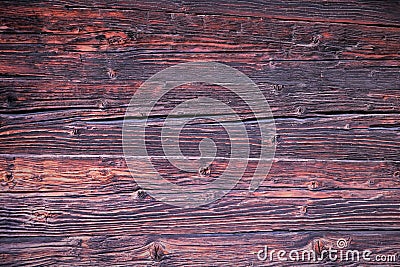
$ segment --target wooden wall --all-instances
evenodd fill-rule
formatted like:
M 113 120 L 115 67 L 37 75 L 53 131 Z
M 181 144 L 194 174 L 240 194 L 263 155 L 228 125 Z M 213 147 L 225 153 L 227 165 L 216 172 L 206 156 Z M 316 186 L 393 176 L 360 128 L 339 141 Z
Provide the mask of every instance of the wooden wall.
M 350 249 L 370 249 L 376 254 L 392 254 L 400 251 L 400 1 L 247 1 L 161 0 L 126 1 L 45 0 L 41 1 L 1 1 L 0 10 L 0 265 L 8 266 L 295 266 L 293 262 L 260 262 L 255 254 L 266 245 L 275 249 L 312 249 L 318 253 L 324 248 L 335 247 L 338 239 L 346 239 Z M 200 208 L 177 208 L 155 200 L 134 182 L 124 160 L 121 140 L 124 115 L 131 98 L 143 82 L 159 71 L 176 64 L 191 61 L 217 61 L 239 69 L 257 84 L 270 105 L 276 124 L 276 155 L 270 172 L 258 190 L 251 194 L 247 189 L 251 176 L 251 170 L 228 195 L 217 201 Z M 152 123 L 159 126 L 174 104 L 200 94 L 228 101 L 250 129 L 255 122 L 242 102 L 224 90 L 202 85 L 193 85 L 173 91 L 157 106 Z M 188 126 L 182 138 L 187 149 L 196 149 L 198 136 L 210 133 L 216 137 L 218 149 L 227 149 L 223 129 L 207 122 Z M 159 172 L 170 178 L 184 181 L 200 175 L 180 172 L 170 167 L 168 161 L 155 157 Z M 217 177 L 227 164 L 227 159 L 213 161 L 210 175 Z M 320 266 L 356 266 L 360 263 L 330 262 L 326 258 Z M 148 148 L 156 153 L 159 144 L 155 143 Z M 149 133 L 159 138 L 160 132 L 155 130 Z

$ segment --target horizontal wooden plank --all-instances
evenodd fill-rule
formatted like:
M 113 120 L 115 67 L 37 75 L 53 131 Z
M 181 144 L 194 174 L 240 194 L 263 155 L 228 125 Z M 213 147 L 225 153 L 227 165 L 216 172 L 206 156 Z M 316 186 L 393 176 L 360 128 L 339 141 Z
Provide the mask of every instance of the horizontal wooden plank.
M 276 60 L 369 59 L 399 59 L 400 35 L 398 28 L 381 29 L 377 27 L 344 25 L 330 25 L 294 22 L 286 22 L 266 21 L 257 19 L 253 21 L 245 18 L 191 16 L 187 15 L 177 16 L 172 19 L 169 14 L 154 14 L 154 21 L 136 22 L 143 14 L 120 14 L 114 19 L 112 14 L 103 14 L 93 11 L 96 16 L 110 17 L 109 24 L 122 26 L 101 26 L 97 29 L 79 30 L 78 34 L 71 34 L 68 29 L 64 34 L 64 25 L 78 29 L 84 28 L 91 24 L 92 19 L 90 14 L 86 15 L 79 12 L 74 15 L 78 18 L 67 18 L 63 11 L 58 11 L 60 18 L 53 18 L 52 13 L 43 26 L 29 23 L 29 27 L 39 27 L 34 32 L 44 28 L 51 32 L 23 34 L 12 34 L 4 33 L 0 35 L 0 49 L 4 52 L 22 53 L 27 52 L 36 52 L 49 53 L 62 51 L 91 52 L 116 52 L 120 53 L 133 51 L 137 53 L 174 52 L 186 53 L 195 52 L 254 52 L 263 53 L 265 57 Z M 18 31 L 12 25 L 4 27 L 9 27 L 11 32 Z M 186 24 L 195 23 L 193 27 L 186 29 Z M 127 21 L 118 22 L 120 17 L 127 18 Z M 69 24 L 62 20 L 73 21 Z M 15 19 L 11 21 L 21 25 Z
M 264 1 L 260 0 L 252 1 L 233 1 L 223 0 L 211 2 L 203 0 L 199 1 L 192 0 L 188 1 L 169 1 L 165 0 L 157 1 L 151 0 L 130 2 L 132 1 L 117 0 L 113 1 L 105 0 L 93 2 L 89 2 L 81 0 L 59 0 L 55 1 L 42 1 L 39 3 L 29 1 L 4 1 L 5 6 L 22 8 L 25 7 L 43 7 L 43 5 L 71 9 L 76 9 L 80 10 L 88 8 L 98 9 L 102 10 L 106 9 L 117 10 L 135 10 L 152 11 L 157 10 L 174 13 L 196 14 L 205 15 L 209 14 L 216 15 L 223 14 L 238 17 L 257 17 L 296 21 L 300 20 L 318 22 L 324 22 L 350 24 L 362 24 L 383 26 L 397 26 L 400 21 L 398 16 L 399 6 L 396 1 L 350 1 L 340 0 L 320 2 L 310 1 L 277 1 Z
M 264 140 L 264 144 L 276 143 L 276 158 L 298 158 L 326 160 L 399 160 L 400 156 L 398 148 L 399 133 L 398 128 L 400 115 L 355 115 L 333 116 L 300 119 L 296 118 L 275 118 L 276 131 L 277 135 L 269 140 Z M 62 120 L 49 120 L 29 122 L 30 116 L 24 122 L 24 115 L 9 115 L 0 131 L 0 154 L 26 154 L 77 155 L 81 154 L 90 155 L 113 155 L 122 156 L 122 130 L 123 120 L 82 121 L 79 117 Z M 235 143 L 249 144 L 250 148 L 249 158 L 258 158 L 260 151 L 260 131 L 257 121 L 252 120 L 235 122 L 228 121 L 218 124 L 195 120 L 185 126 L 179 137 L 182 153 L 186 156 L 200 157 L 198 146 L 202 138 L 212 138 L 218 148 L 217 157 L 230 158 L 232 141 L 224 128 L 228 127 L 235 128 L 231 133 L 240 133 L 236 125 L 245 125 L 247 132 L 248 138 L 238 138 Z M 146 136 L 147 155 L 152 156 L 164 156 L 163 147 L 161 140 L 161 131 L 165 119 L 160 118 L 147 121 Z M 138 133 L 127 131 L 125 136 L 131 138 L 132 142 L 127 148 L 139 148 Z M 272 120 L 266 119 L 258 122 L 263 125 L 271 125 Z M 10 125 L 6 124 L 9 119 L 20 122 Z M 135 125 L 143 125 L 146 120 L 137 120 Z M 167 129 L 175 129 L 176 125 Z
M 316 23 L 297 21 L 283 21 L 267 18 L 239 17 L 219 15 L 205 15 L 134 10 L 72 9 L 63 7 L 35 6 L 21 6 L 17 3 L 18 8 L 3 7 L 1 11 L 2 34 L 0 36 L 1 49 L 5 52 L 33 51 L 49 53 L 61 51 L 98 52 L 120 52 L 128 51 L 153 53 L 158 52 L 203 52 L 256 51 L 264 53 L 267 58 L 278 60 L 361 59 L 400 59 L 400 31 L 398 27 L 382 27 L 347 24 Z
M 1 157 L 0 161 L 2 193 L 34 193 L 38 196 L 55 195 L 64 196 L 114 194 L 121 192 L 133 192 L 139 189 L 126 164 L 124 158 L 114 157 L 83 157 L 79 155 L 75 157 L 57 157 L 41 155 L 37 157 L 30 156 L 22 157 Z M 290 190 L 295 189 L 310 189 L 309 195 L 314 197 L 333 196 L 339 196 L 341 190 L 363 190 L 396 189 L 400 188 L 400 162 L 378 161 L 339 161 L 275 159 L 265 181 L 260 185 L 259 192 L 269 191 L 279 193 L 276 189 Z M 171 167 L 167 159 L 151 158 L 156 170 L 164 177 L 182 185 L 190 186 L 190 183 L 200 179 L 207 182 L 209 178 L 200 176 L 199 173 L 181 172 Z M 234 190 L 239 193 L 247 191 L 254 169 L 257 165 L 257 161 L 250 161 L 247 170 Z M 210 177 L 217 178 L 227 166 L 227 160 L 216 159 L 212 162 Z M 315 192 L 325 190 L 339 190 L 331 192 L 314 194 Z M 139 166 L 143 163 L 143 159 L 137 159 L 135 165 Z M 143 172 L 143 176 L 151 178 L 149 174 Z M 294 190 L 293 197 L 298 197 Z M 376 190 L 369 193 L 375 194 Z
M 324 198 L 313 197 L 319 193 L 312 193 L 308 190 L 290 190 L 280 189 L 280 195 L 275 192 L 267 191 L 256 193 L 245 192 L 238 196 L 227 195 L 218 201 L 207 205 L 202 208 L 177 208 L 155 200 L 148 195 L 136 192 L 130 192 L 114 194 L 86 196 L 38 196 L 34 193 L 26 194 L 4 193 L 0 200 L 2 223 L 0 227 L 0 235 L 5 237 L 26 236 L 58 236 L 67 233 L 71 235 L 91 235 L 109 233 L 117 233 L 123 235 L 130 235 L 140 233 L 165 234 L 232 233 L 241 233 L 253 231 L 292 230 L 342 230 L 370 230 L 374 229 L 387 230 L 399 230 L 400 221 L 399 198 L 399 190 L 381 190 L 373 192 L 366 191 L 359 193 L 349 190 L 337 191 L 333 197 L 328 197 L 323 191 Z M 294 198 L 295 193 L 298 197 Z
M 319 266 L 357 266 L 361 264 L 383 264 L 377 261 L 377 256 L 398 254 L 400 236 L 398 231 L 366 231 L 362 232 L 346 231 L 320 231 L 318 232 L 282 232 L 215 235 L 153 235 L 149 234 L 139 235 L 124 235 L 120 234 L 91 236 L 86 235 L 80 236 L 75 235 L 51 237 L 46 236 L 36 237 L 28 237 L 2 238 L 1 255 L 3 264 L 9 266 L 28 265 L 26 266 L 43 265 L 69 266 L 79 261 L 79 266 L 91 266 L 95 265 L 122 266 L 132 265 L 137 266 L 262 266 L 301 266 L 314 263 L 307 260 L 307 253 L 304 261 L 301 260 L 303 251 L 313 251 L 319 259 L 322 250 L 338 250 L 338 260 L 334 261 L 326 258 L 317 262 Z M 264 261 L 258 259 L 257 255 L 259 251 L 264 249 L 267 245 L 269 254 L 273 248 L 277 251 L 284 250 L 288 253 L 292 250 L 300 251 L 300 261 L 279 261 L 275 252 L 272 262 L 269 258 Z M 340 250 L 345 256 L 348 250 L 360 251 L 360 262 L 352 261 L 352 256 L 340 258 Z M 371 262 L 364 260 L 362 254 L 364 250 L 371 250 Z M 337 242 L 343 238 L 349 247 L 341 249 L 337 248 Z M 391 266 L 395 266 L 395 262 L 382 262 Z M 400 261 L 397 256 L 396 262 Z
M 73 51 L 82 52 L 127 52 L 131 51 L 151 53 L 160 52 L 235 52 L 252 51 L 264 53 L 268 58 L 276 60 L 311 60 L 334 59 L 398 59 L 399 41 L 400 37 L 397 30 L 389 30 L 383 31 L 379 28 L 344 29 L 340 26 L 313 26 L 309 24 L 304 24 L 295 23 L 279 25 L 273 22 L 260 22 L 266 25 L 271 25 L 267 29 L 260 25 L 254 24 L 255 29 L 247 29 L 237 21 L 229 32 L 223 23 L 226 19 L 222 17 L 221 21 L 208 21 L 212 25 L 220 25 L 221 29 L 205 29 L 201 26 L 197 32 L 183 32 L 179 29 L 174 29 L 164 33 L 157 30 L 147 33 L 140 31 L 140 33 L 133 33 L 131 28 L 94 30 L 95 33 L 81 33 L 77 35 L 43 33 L 45 34 L 1 34 L 2 51 L 23 52 L 28 48 L 34 51 L 41 52 Z M 348 32 L 348 40 L 343 41 L 343 31 Z M 243 19 L 246 24 L 251 22 Z M 244 31 L 239 34 L 235 31 Z M 238 26 L 245 29 L 237 29 Z M 216 20 L 213 16 L 211 20 Z M 178 31 L 174 34 L 170 32 Z
M 14 112 L 43 111 L 47 109 L 63 109 L 57 114 L 57 118 L 80 116 L 85 117 L 121 117 L 125 113 L 127 105 L 141 84 L 155 73 L 178 63 L 196 60 L 196 56 L 201 56 L 204 60 L 224 62 L 241 71 L 253 80 L 259 87 L 269 104 L 274 116 L 309 116 L 315 114 L 360 113 L 400 113 L 400 67 L 398 61 L 362 61 L 284 62 L 270 61 L 261 54 L 177 54 L 137 55 L 133 53 L 126 55 L 121 54 L 105 55 L 90 53 L 81 54 L 75 53 L 57 53 L 52 55 L 44 54 L 0 55 L 0 70 L 5 76 L 0 82 L 0 112 Z M 200 96 L 207 96 L 225 101 L 239 114 L 244 114 L 247 107 L 231 92 L 221 87 L 217 90 L 211 86 L 187 86 L 171 92 L 171 97 L 165 98 L 156 107 L 153 115 L 167 115 L 174 103 Z M 50 118 L 55 113 L 49 113 Z

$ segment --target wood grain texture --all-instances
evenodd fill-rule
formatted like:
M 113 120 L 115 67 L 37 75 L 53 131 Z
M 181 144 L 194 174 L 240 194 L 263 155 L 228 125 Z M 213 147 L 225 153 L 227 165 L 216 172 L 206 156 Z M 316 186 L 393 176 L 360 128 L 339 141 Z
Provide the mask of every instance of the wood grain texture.
M 19 237 L 16 245 L 13 238 L 7 238 L 3 241 L 5 245 L 1 251 L 2 259 L 10 266 L 14 266 L 12 258 L 21 258 L 23 264 L 32 265 L 47 265 L 70 266 L 71 261 L 78 260 L 80 265 L 84 266 L 103 265 L 105 261 L 115 266 L 125 265 L 162 266 L 203 266 L 207 264 L 212 266 L 229 265 L 233 262 L 238 266 L 258 266 L 257 252 L 267 246 L 272 249 L 281 250 L 314 250 L 319 243 L 323 248 L 337 248 L 336 241 L 341 238 L 349 241 L 349 249 L 362 251 L 368 249 L 374 251 L 375 255 L 391 254 L 391 250 L 386 248 L 399 249 L 398 234 L 382 231 L 358 232 L 351 231 L 341 232 L 330 231 L 290 233 L 290 232 L 277 232 L 271 233 L 257 233 L 214 235 L 187 235 L 183 234 L 177 235 L 128 235 L 100 236 L 92 235 L 61 237 Z M 283 262 L 272 262 L 267 260 L 262 262 L 262 266 L 303 266 L 304 263 L 291 261 Z M 356 266 L 360 263 L 342 262 L 334 266 Z M 328 260 L 322 260 L 317 266 L 333 266 Z M 32 255 L 26 253 L 28 249 L 36 251 Z M 203 257 L 206 252 L 208 257 Z M 368 264 L 365 260 L 362 264 Z M 237 253 L 239 249 L 241 253 Z
M 392 115 L 356 115 L 317 117 L 303 119 L 293 118 L 275 119 L 277 137 L 269 141 L 277 144 L 275 156 L 279 158 L 295 158 L 337 160 L 387 160 L 398 161 L 400 156 L 398 148 L 399 133 L 398 129 L 400 116 L 395 114 Z M 0 153 L 5 154 L 30 154 L 77 155 L 81 154 L 92 155 L 112 155 L 123 156 L 123 151 L 121 143 L 122 135 L 122 120 L 84 121 L 78 117 L 76 122 L 74 118 L 61 120 L 37 121 L 26 123 L 19 119 L 17 124 L 4 126 L 0 138 Z M 220 150 L 216 156 L 230 158 L 230 141 L 222 125 L 204 122 L 194 122 L 186 125 L 179 138 L 185 156 L 199 156 L 198 147 L 201 140 L 207 137 L 212 137 Z M 149 156 L 164 156 L 161 141 L 161 131 L 164 121 L 156 119 L 152 121 L 147 121 L 148 126 L 146 132 L 147 152 Z M 250 151 L 250 158 L 257 158 L 260 152 L 260 134 L 257 122 L 250 121 L 244 122 L 249 138 L 245 140 L 237 140 L 237 142 L 249 142 L 251 146 Z M 136 133 L 129 132 L 125 135 L 135 139 Z M 225 126 L 243 122 L 225 122 Z M 134 143 L 128 147 L 138 148 Z M 16 118 L 22 116 L 10 116 Z
M 5 226 L 1 231 L 2 236 L 58 236 L 66 233 L 83 235 L 88 234 L 99 234 L 107 232 L 129 235 L 140 232 L 148 232 L 156 234 L 205 233 L 211 234 L 218 233 L 265 231 L 285 229 L 293 231 L 318 229 L 323 230 L 335 230 L 339 229 L 354 230 L 361 230 L 374 229 L 398 231 L 400 212 L 398 208 L 398 192 L 389 191 L 355 193 L 351 191 L 321 193 L 319 198 L 307 190 L 282 191 L 276 192 L 250 193 L 244 192 L 236 196 L 234 191 L 217 202 L 208 205 L 203 209 L 185 209 L 169 206 L 136 192 L 131 192 L 105 195 L 81 196 L 53 196 L 39 197 L 35 194 L 5 194 L 1 202 L 1 210 Z
M 204 1 L 172 1 L 164 0 L 158 1 L 150 0 L 135 2 L 120 0 L 115 1 L 105 0 L 91 3 L 81 0 L 59 0 L 55 1 L 24 2 L 4 1 L 8 6 L 25 7 L 36 7 L 51 2 L 51 7 L 59 7 L 67 9 L 86 9 L 90 8 L 103 10 L 104 9 L 118 10 L 120 9 L 148 11 L 158 10 L 167 13 L 184 13 L 221 15 L 221 14 L 239 17 L 256 17 L 271 18 L 291 20 L 303 20 L 316 22 L 323 21 L 332 23 L 363 24 L 369 24 L 383 26 L 393 26 L 397 27 L 400 20 L 398 16 L 399 6 L 397 1 L 349 1 L 341 0 L 321 2 L 309 1 L 302 1 L 301 4 L 297 1 L 237 1 L 232 2 L 226 0 L 214 2 Z
M 397 61 L 303 61 L 299 62 L 269 61 L 262 53 L 192 54 L 165 54 L 145 55 L 127 54 L 59 53 L 52 55 L 38 53 L 39 58 L 32 54 L 25 53 L 21 54 L 0 54 L 0 59 L 4 77 L 1 82 L 0 111 L 8 113 L 26 113 L 50 109 L 63 111 L 57 113 L 57 118 L 77 116 L 87 117 L 91 116 L 109 118 L 122 117 L 131 98 L 144 80 L 149 78 L 158 71 L 175 64 L 195 60 L 199 57 L 204 60 L 224 62 L 248 75 L 257 84 L 267 100 L 275 117 L 286 116 L 294 116 L 299 117 L 315 115 L 350 113 L 400 113 L 400 67 Z M 227 90 L 218 92 L 212 91 L 209 86 L 197 92 L 203 96 L 216 95 L 219 99 L 229 98 L 230 104 L 240 114 L 244 113 L 244 105 Z M 175 97 L 177 102 L 185 100 L 197 94 L 191 89 L 176 91 L 170 97 Z M 170 102 L 160 102 L 152 114 L 165 116 L 169 110 Z M 37 60 L 35 66 L 28 62 Z M 303 112 L 299 113 L 297 108 L 301 108 Z
M 372 250 L 374 255 L 400 255 L 400 153 L 400 1 L 266 1 L 146 0 L 142 1 L 110 0 L 93 1 L 69 0 L 6 1 L 0 4 L 0 266 L 310 266 L 400 266 L 400 258 L 390 263 L 368 262 L 333 262 L 326 259 L 319 263 L 258 261 L 256 253 L 266 245 L 274 250 L 309 249 L 316 253 L 337 246 L 337 240 L 343 238 L 349 243 L 349 249 Z M 147 132 L 148 158 L 161 176 L 181 186 L 207 184 L 225 171 L 229 160 L 231 144 L 223 125 L 204 119 L 195 120 L 186 125 L 180 136 L 182 153 L 186 156 L 199 157 L 199 142 L 206 137 L 213 139 L 219 150 L 206 175 L 178 170 L 165 158 L 160 137 L 164 121 L 173 108 L 183 101 L 202 96 L 218 99 L 231 107 L 241 120 L 224 120 L 225 125 L 245 124 L 249 137 L 250 149 L 249 162 L 241 180 L 226 196 L 201 208 L 176 208 L 156 200 L 135 182 L 124 159 L 122 144 L 122 125 L 129 101 L 143 82 L 159 71 L 179 63 L 193 61 L 214 61 L 224 63 L 243 72 L 257 84 L 272 109 L 277 135 L 267 142 L 277 147 L 271 170 L 256 192 L 248 191 L 260 151 L 260 132 L 255 116 L 243 100 L 222 87 L 206 84 L 187 84 L 174 89 L 163 97 L 147 119 L 139 110 L 131 119 L 139 123 L 148 122 Z M 135 157 L 132 171 L 152 180 L 153 174 L 143 170 L 144 158 Z M 217 118 L 227 114 L 216 108 L 209 116 Z M 271 123 L 273 118 L 265 117 L 259 123 Z
M 79 156 L 69 157 L 60 157 L 39 155 L 35 157 L 28 155 L 24 157 L 0 157 L 0 165 L 2 170 L 2 192 L 13 193 L 36 194 L 42 196 L 59 194 L 61 196 L 66 195 L 115 194 L 121 192 L 133 192 L 140 189 L 130 174 L 123 157 L 107 157 L 101 156 L 83 157 Z M 287 159 L 275 159 L 267 178 L 261 186 L 260 191 L 275 191 L 280 189 L 287 190 L 295 189 L 310 190 L 309 194 L 315 193 L 316 198 L 325 190 L 350 190 L 369 190 L 371 194 L 379 194 L 379 189 L 392 190 L 398 188 L 400 181 L 399 173 L 400 163 L 389 161 L 346 161 Z M 153 158 L 159 172 L 171 178 L 182 181 L 199 178 L 199 173 L 181 173 L 174 169 L 169 167 L 167 159 Z M 251 170 L 255 168 L 257 162 L 249 162 L 249 169 L 244 175 L 241 181 L 235 189 L 240 192 L 246 192 L 251 175 Z M 210 176 L 213 177 L 223 170 L 228 161 L 220 159 L 213 162 Z M 137 159 L 137 166 L 141 163 L 142 159 Z
M 2 11 L 10 18 L 4 21 L 4 30 L 0 41 L 5 48 L 18 50 L 31 47 L 38 51 L 52 52 L 63 51 L 92 52 L 96 51 L 111 52 L 171 52 L 175 51 L 184 52 L 203 52 L 254 51 L 262 52 L 271 59 L 279 60 L 288 59 L 386 59 L 399 58 L 399 29 L 395 27 L 384 27 L 344 24 L 338 25 L 334 24 L 293 21 L 283 21 L 272 19 L 241 17 L 235 17 L 223 15 L 206 15 L 158 12 L 154 11 L 124 10 L 74 9 L 68 11 L 64 8 L 28 7 L 29 8 L 7 9 Z M 29 23 L 25 14 L 33 14 L 29 19 L 34 19 L 34 23 Z M 63 29 L 67 23 L 69 29 Z

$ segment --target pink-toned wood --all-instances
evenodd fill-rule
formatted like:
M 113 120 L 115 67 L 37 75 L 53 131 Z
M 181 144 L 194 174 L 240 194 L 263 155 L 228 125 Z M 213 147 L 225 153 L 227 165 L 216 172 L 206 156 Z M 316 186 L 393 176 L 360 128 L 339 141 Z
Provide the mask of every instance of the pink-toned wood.
M 260 261 L 256 253 L 265 246 L 278 250 L 309 249 L 319 254 L 325 249 L 336 248 L 338 239 L 344 239 L 352 250 L 372 250 L 374 255 L 393 255 L 399 252 L 400 230 L 400 156 L 399 152 L 400 106 L 400 6 L 398 1 L 191 1 L 125 1 L 44 0 L 40 1 L 2 1 L 0 8 L 0 266 L 309 266 L 310 262 L 282 262 Z M 240 70 L 257 84 L 270 105 L 276 123 L 277 137 L 270 140 L 278 146 L 270 172 L 256 192 L 247 191 L 257 162 L 250 161 L 246 172 L 233 190 L 221 199 L 197 209 L 176 208 L 156 200 L 135 183 L 124 160 L 122 146 L 122 124 L 129 101 L 144 81 L 159 71 L 179 63 L 193 61 L 218 61 Z M 177 103 L 199 96 L 210 96 L 230 105 L 242 120 L 226 123 L 244 123 L 248 131 L 252 158 L 256 158 L 260 148 L 258 123 L 244 102 L 224 88 L 205 84 L 192 84 L 179 87 L 167 94 L 152 112 L 148 132 L 148 150 L 158 174 L 182 186 L 212 181 L 223 172 L 229 160 L 229 138 L 220 126 L 203 119 L 187 125 L 181 135 L 181 148 L 186 155 L 199 156 L 198 145 L 202 138 L 211 136 L 217 145 L 219 158 L 206 170 L 191 173 L 179 171 L 163 158 L 160 140 L 162 122 Z M 378 262 L 333 262 L 325 258 L 317 264 L 324 266 L 370 266 Z M 144 159 L 136 158 L 138 173 Z M 135 114 L 139 122 L 146 121 L 141 114 Z M 397 266 L 399 258 L 385 265 Z M 222 115 L 223 111 L 216 109 L 213 115 Z M 153 179 L 152 175 L 144 172 L 143 177 Z

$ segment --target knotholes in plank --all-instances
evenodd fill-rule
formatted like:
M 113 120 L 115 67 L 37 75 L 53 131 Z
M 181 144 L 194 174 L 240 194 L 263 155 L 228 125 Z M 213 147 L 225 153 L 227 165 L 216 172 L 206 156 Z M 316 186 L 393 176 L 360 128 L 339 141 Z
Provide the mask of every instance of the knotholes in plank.
M 315 35 L 317 36 L 313 36 L 312 39 L 312 45 L 316 46 L 319 45 L 321 37 L 321 35 Z
M 18 100 L 17 96 L 13 93 L 9 94 L 8 94 L 6 98 L 6 106 L 9 107 L 14 107 L 16 105 L 16 101 Z
M 11 189 L 15 187 L 16 183 L 14 180 L 15 178 L 13 172 L 9 172 L 7 173 L 3 176 L 1 181 L 1 185 L 4 187 L 8 186 Z
M 306 112 L 306 108 L 304 106 L 300 106 L 296 108 L 296 113 L 297 115 L 301 115 L 305 113 Z
M 317 256 L 320 256 L 323 250 L 325 250 L 325 246 L 324 242 L 320 239 L 317 239 L 313 241 L 313 246 L 312 244 L 313 249 Z
M 82 129 L 76 128 L 75 128 L 71 131 L 70 135 L 73 136 L 78 136 L 82 133 Z
M 74 130 L 73 128 L 73 135 L 80 135 L 81 133 L 81 129 L 79 129 L 75 128 Z
M 200 167 L 199 170 L 199 174 L 202 176 L 210 176 L 211 174 L 211 166 L 208 166 L 204 167 Z
M 371 111 L 375 109 L 373 108 L 375 108 L 373 104 L 367 104 L 366 107 L 367 111 Z
M 275 84 L 271 87 L 273 88 L 273 93 L 277 95 L 281 93 L 282 93 L 283 89 L 284 89 L 284 85 L 280 84 Z
M 166 254 L 164 246 L 161 243 L 157 242 L 153 242 L 150 246 L 149 250 L 151 259 L 154 261 L 155 261 L 159 262 L 163 260 Z
M 282 137 L 280 135 L 276 134 L 276 135 L 272 137 L 271 143 L 277 145 L 283 143 Z
M 304 205 L 300 207 L 300 213 L 303 215 L 307 214 L 307 212 L 308 206 L 306 205 Z
M 147 199 L 145 198 L 149 195 L 146 192 L 140 189 L 138 190 L 137 190 L 135 194 L 135 198 L 138 200 L 142 200 Z
M 309 189 L 312 190 L 318 190 L 320 186 L 320 183 L 317 181 L 311 181 L 308 186 Z
M 14 176 L 12 172 L 9 172 L 11 173 L 7 173 L 4 177 L 4 179 L 3 177 L 4 182 L 9 183 L 13 181 L 14 181 Z
M 107 71 L 107 73 L 110 79 L 116 79 L 117 75 L 116 71 L 110 68 L 108 68 Z
M 393 177 L 399 180 L 400 180 L 400 170 L 398 170 L 393 173 Z
M 12 157 L 9 162 L 6 167 L 4 176 L 2 177 L 0 182 L 2 186 L 6 187 L 7 185 L 9 189 L 10 189 L 14 188 L 16 184 L 14 174 L 14 170 L 15 164 L 14 166 L 15 157 Z
M 98 107 L 101 109 L 106 109 L 108 107 L 108 103 L 106 99 L 103 99 L 99 101 Z

